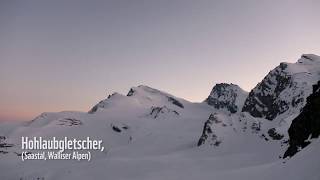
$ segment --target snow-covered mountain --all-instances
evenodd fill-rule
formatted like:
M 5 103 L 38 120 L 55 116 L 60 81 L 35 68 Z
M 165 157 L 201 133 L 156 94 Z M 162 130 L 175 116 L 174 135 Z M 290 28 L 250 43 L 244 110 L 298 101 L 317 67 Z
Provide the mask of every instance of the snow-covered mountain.
M 282 63 L 277 67 L 271 71 L 269 73 L 255 88 L 251 90 L 242 110 L 243 112 L 247 112 L 254 117 L 264 118 L 269 120 L 273 120 L 278 117 L 281 119 L 300 112 L 306 102 L 306 98 L 312 93 L 312 85 L 316 83 L 320 78 L 320 57 L 315 55 L 305 54 L 295 63 Z
M 167 93 L 148 87 L 149 86 L 139 85 L 141 86 L 131 88 L 127 95 L 125 96 L 118 93 L 114 93 L 111 95 L 109 95 L 107 99 L 101 101 L 96 105 L 88 112 L 92 114 L 96 112 L 100 109 L 105 109 L 111 106 L 120 106 L 127 103 L 131 104 L 133 106 L 162 106 L 166 104 L 167 105 L 172 108 L 174 108 L 183 109 L 184 107 L 183 102 L 188 103 L 187 101 L 179 98 L 177 98 Z
M 204 124 L 202 134 L 198 142 L 198 146 L 209 145 L 216 147 L 233 142 L 234 137 L 230 138 L 230 135 L 240 132 L 256 135 L 265 141 L 271 141 L 279 148 L 275 152 L 281 158 L 286 149 L 289 138 L 288 130 L 292 121 L 300 112 L 305 105 L 307 97 L 312 93 L 312 87 L 320 78 L 320 57 L 315 55 L 302 55 L 298 62 L 294 63 L 282 63 L 268 74 L 249 94 L 245 101 L 241 112 L 234 111 L 235 114 L 226 116 L 226 113 L 217 112 L 213 112 Z M 221 88 L 213 88 L 215 92 Z M 216 102 L 211 104 L 217 104 Z
M 165 92 L 143 85 L 131 88 L 126 95 L 114 93 L 98 103 L 87 112 L 73 112 L 43 113 L 30 122 L 14 124 L 0 124 L 0 179 L 18 179 L 25 180 L 44 179 L 48 180 L 61 179 L 75 180 L 86 179 L 156 180 L 161 179 L 215 179 L 228 180 L 265 179 L 316 180 L 320 179 L 319 169 L 320 165 L 320 159 L 318 153 L 320 149 L 319 132 L 318 125 L 318 91 L 316 86 L 313 94 L 306 100 L 312 92 L 312 86 L 320 80 L 320 58 L 315 55 L 304 55 L 295 63 L 282 63 L 268 74 L 249 94 L 236 85 L 223 83 L 215 85 L 206 100 L 200 103 L 193 103 Z M 88 137 L 102 140 L 106 149 L 102 152 L 93 150 L 91 162 L 84 161 L 62 160 L 49 160 L 21 161 L 21 136 L 49 138 L 53 136 L 59 138 L 66 137 L 82 139 Z M 291 151 L 290 148 L 301 150 L 289 159 L 282 158 L 286 151 Z M 307 139 L 309 146 L 303 146 Z

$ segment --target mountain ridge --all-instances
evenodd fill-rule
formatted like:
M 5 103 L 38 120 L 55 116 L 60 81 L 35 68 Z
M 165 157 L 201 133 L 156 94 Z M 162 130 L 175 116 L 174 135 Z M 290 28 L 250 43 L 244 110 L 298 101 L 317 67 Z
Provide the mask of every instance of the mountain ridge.
M 204 102 L 194 103 L 159 90 L 143 85 L 130 88 L 126 96 L 115 92 L 96 104 L 87 112 L 71 112 L 43 113 L 32 121 L 21 126 L 10 127 L 0 124 L 0 156 L 5 160 L 0 162 L 0 166 L 3 171 L 3 179 L 21 179 L 26 180 L 44 177 L 48 179 L 86 179 L 108 177 L 115 179 L 160 179 L 172 177 L 182 179 L 204 179 L 215 178 L 224 180 L 239 179 L 286 179 L 289 173 L 292 180 L 308 179 L 317 180 L 320 175 L 315 169 L 320 166 L 320 160 L 316 153 L 320 146 L 319 139 L 314 138 L 308 145 L 289 159 L 282 159 L 286 150 L 291 147 L 300 147 L 300 139 L 296 140 L 290 131 L 292 128 L 301 133 L 300 128 L 294 128 L 301 110 L 305 107 L 306 100 L 312 92 L 312 86 L 320 80 L 320 69 L 317 64 L 319 56 L 307 54 L 302 56 L 296 63 L 282 63 L 268 74 L 249 94 L 235 84 L 219 83 L 214 86 Z M 92 163 L 76 163 L 72 161 L 30 161 L 20 162 L 21 148 L 21 136 L 62 137 L 74 137 L 81 138 L 90 137 L 100 139 L 105 143 L 106 152 L 92 152 Z M 268 114 L 267 110 L 274 108 L 272 113 Z M 309 167 L 304 172 L 301 167 Z M 263 108 L 256 108 L 256 104 Z M 309 130 L 305 135 L 310 135 Z M 297 172 L 292 170 L 299 168 Z

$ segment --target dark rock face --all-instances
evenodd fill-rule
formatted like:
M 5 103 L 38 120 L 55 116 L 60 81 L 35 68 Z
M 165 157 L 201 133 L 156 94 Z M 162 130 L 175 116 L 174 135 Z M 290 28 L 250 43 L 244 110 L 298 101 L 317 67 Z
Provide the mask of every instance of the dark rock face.
M 159 117 L 163 114 L 170 114 L 179 115 L 179 113 L 175 110 L 169 108 L 165 106 L 161 106 L 163 107 L 151 107 L 151 111 L 149 115 L 153 118 L 155 119 Z
M 213 129 L 213 125 L 216 124 L 222 123 L 222 121 L 215 115 L 217 114 L 211 114 L 206 122 L 205 122 L 202 134 L 197 144 L 197 146 L 200 146 L 206 143 L 210 143 L 209 144 L 214 146 L 218 146 L 220 145 L 222 141 L 218 139 L 217 135 L 215 134 Z
M 121 129 L 115 126 L 112 126 L 112 129 L 116 132 L 121 132 Z
M 242 90 L 239 86 L 232 84 L 220 83 L 222 84 L 216 84 L 213 88 L 209 96 L 205 101 L 206 102 L 217 109 L 224 109 L 232 113 L 236 113 L 241 107 L 237 107 L 240 105 L 238 104 L 243 104 L 243 102 L 237 103 L 237 99 L 238 100 L 242 98 L 244 102 L 245 97 L 244 99 L 243 97 L 247 95 L 245 91 Z
M 283 135 L 278 133 L 275 128 L 272 128 L 268 130 L 268 135 L 274 140 L 280 140 L 285 136 Z
M 134 90 L 131 88 L 127 94 L 128 97 L 131 96 L 135 95 L 134 94 Z
M 170 96 L 167 97 L 169 102 L 173 102 L 171 103 L 181 108 L 184 108 L 183 104 L 177 100 L 172 97 L 168 97 Z
M 282 63 L 270 72 L 268 74 L 250 93 L 243 106 L 242 111 L 247 112 L 253 117 L 264 118 L 271 121 L 278 117 L 284 118 L 299 113 L 305 105 L 307 97 L 312 93 L 312 85 L 316 83 L 319 79 L 320 67 L 319 69 L 320 62 L 319 56 L 309 54 L 305 54 L 295 63 Z
M 301 149 L 305 147 L 309 144 L 310 144 L 309 138 L 315 138 L 319 137 L 320 133 L 320 81 L 315 85 L 313 87 L 313 94 L 310 95 L 307 99 L 307 103 L 305 107 L 303 109 L 299 116 L 294 119 L 290 127 L 288 132 L 289 134 L 289 146 L 287 150 L 284 155 L 284 158 L 288 157 L 292 157 L 295 154 Z
M 254 117 L 265 118 L 269 120 L 273 120 L 276 116 L 288 110 L 290 105 L 285 101 L 278 98 L 281 92 L 292 84 L 292 76 L 284 70 L 289 66 L 285 63 L 281 63 L 278 67 L 273 70 L 250 92 L 248 97 L 245 102 L 242 112 L 246 112 L 250 113 Z M 302 100 L 297 96 L 292 102 L 293 106 L 294 105 L 302 101 L 303 103 L 303 97 Z
M 129 126 L 125 124 L 110 124 L 111 127 L 114 132 L 121 133 L 123 131 L 125 131 L 129 129 Z

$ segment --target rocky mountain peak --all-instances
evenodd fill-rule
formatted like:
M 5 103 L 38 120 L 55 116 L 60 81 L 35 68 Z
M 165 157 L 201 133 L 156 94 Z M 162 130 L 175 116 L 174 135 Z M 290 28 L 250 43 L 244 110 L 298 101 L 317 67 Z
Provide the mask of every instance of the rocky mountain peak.
M 298 62 L 294 63 L 282 63 L 274 69 L 268 73 L 268 75 L 250 92 L 248 97 L 245 102 L 242 112 L 247 112 L 254 117 L 265 118 L 269 120 L 273 120 L 279 115 L 284 113 L 288 116 L 299 112 L 305 104 L 306 98 L 312 91 L 312 85 L 316 83 L 320 78 L 320 65 L 319 56 L 313 55 L 302 55 Z
M 216 108 L 216 109 L 223 110 L 233 113 L 235 113 L 241 109 L 245 99 L 247 96 L 247 92 L 243 90 L 237 85 L 230 83 L 232 84 L 223 83 L 219 83 L 214 86 L 210 94 L 206 100 L 204 101 L 206 102 L 210 105 Z

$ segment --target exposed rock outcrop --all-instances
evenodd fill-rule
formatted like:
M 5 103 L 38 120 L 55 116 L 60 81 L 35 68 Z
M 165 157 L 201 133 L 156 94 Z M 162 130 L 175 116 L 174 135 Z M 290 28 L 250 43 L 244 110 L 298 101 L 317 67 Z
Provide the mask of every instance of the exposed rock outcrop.
M 254 117 L 265 118 L 269 120 L 273 120 L 280 115 L 284 114 L 283 118 L 287 117 L 293 114 L 299 113 L 305 104 L 306 99 L 312 92 L 312 85 L 318 81 L 320 77 L 320 57 L 315 55 L 302 55 L 302 56 L 297 63 L 282 63 L 268 74 L 250 93 L 244 104 L 242 111 L 247 112 Z
M 288 132 L 290 137 L 289 142 L 289 147 L 285 153 L 283 158 L 288 157 L 290 157 L 297 153 L 299 150 L 305 147 L 310 144 L 312 138 L 318 138 L 320 134 L 320 80 L 317 85 L 314 85 L 313 90 L 313 94 L 310 95 L 307 99 L 307 103 L 298 117 L 297 117 L 293 120 Z
M 215 129 L 218 125 L 219 124 L 221 126 L 227 126 L 223 121 L 219 114 L 215 113 L 213 114 L 211 114 L 208 119 L 205 123 L 204 125 L 202 134 L 197 144 L 197 146 L 201 146 L 205 144 L 211 145 L 214 146 L 218 146 L 222 143 L 222 139 L 216 135 Z
M 243 90 L 237 85 L 233 84 L 221 83 L 220 84 L 216 84 L 213 88 L 210 94 L 206 100 L 204 101 L 206 102 L 210 105 L 216 108 L 216 109 L 226 111 L 231 113 L 235 113 L 241 110 L 241 109 L 248 94 L 248 93 Z

